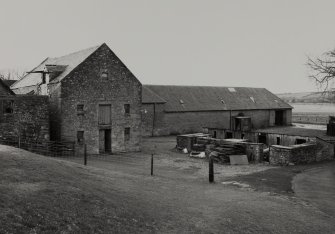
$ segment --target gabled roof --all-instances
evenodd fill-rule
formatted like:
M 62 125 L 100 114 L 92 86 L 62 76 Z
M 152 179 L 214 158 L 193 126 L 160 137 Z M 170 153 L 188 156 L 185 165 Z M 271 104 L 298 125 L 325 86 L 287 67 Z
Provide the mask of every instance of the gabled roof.
M 201 111 L 235 110 L 269 109 L 291 109 L 293 108 L 275 95 L 264 88 L 226 87 L 198 86 L 182 86 L 160 85 L 143 85 L 142 98 L 147 104 L 151 101 L 147 99 L 153 96 L 147 93 L 152 92 L 162 99 L 166 101 L 165 106 L 165 111 L 170 112 Z M 156 99 L 152 98 L 154 103 Z
M 63 66 L 64 70 L 55 78 L 54 82 L 59 81 L 66 77 L 69 73 L 85 60 L 102 45 L 97 46 L 93 47 L 87 49 L 72 53 L 64 56 L 52 58 L 47 58 L 30 72 L 39 71 L 43 71 L 46 65 L 56 65 Z M 11 87 L 12 90 L 17 88 L 36 85 L 41 82 L 41 73 L 29 73 L 20 80 L 14 83 Z

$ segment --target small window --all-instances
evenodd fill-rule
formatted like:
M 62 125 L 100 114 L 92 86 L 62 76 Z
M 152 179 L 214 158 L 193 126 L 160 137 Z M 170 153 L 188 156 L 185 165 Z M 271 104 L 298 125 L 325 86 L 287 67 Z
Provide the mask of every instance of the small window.
M 79 144 L 83 144 L 84 140 L 84 131 L 77 131 L 77 141 Z
M 8 114 L 13 114 L 13 105 L 14 101 L 12 100 L 3 100 L 3 113 Z
M 82 104 L 78 104 L 77 107 L 77 114 L 83 114 L 84 112 L 84 105 Z
M 125 141 L 129 141 L 130 139 L 130 128 L 128 127 L 124 129 L 124 137 Z
M 107 79 L 108 77 L 108 73 L 106 72 L 102 72 L 101 77 L 102 78 Z
M 306 142 L 306 140 L 305 139 L 297 138 L 295 143 L 296 145 L 301 144 L 307 143 Z
M 102 79 L 108 79 L 108 70 L 107 69 L 103 69 L 102 68 L 101 73 L 100 75 Z
M 233 138 L 233 133 L 231 132 L 226 132 L 225 136 L 226 134 L 225 138 L 227 139 L 229 139 Z
M 124 109 L 125 115 L 129 115 L 130 113 L 130 104 L 124 104 Z

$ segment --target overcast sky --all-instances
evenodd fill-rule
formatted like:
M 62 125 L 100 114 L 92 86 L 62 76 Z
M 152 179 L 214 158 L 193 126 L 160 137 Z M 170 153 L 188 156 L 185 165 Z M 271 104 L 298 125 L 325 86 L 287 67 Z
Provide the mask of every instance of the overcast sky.
M 316 91 L 314 83 L 307 78 L 308 70 L 305 64 L 307 55 L 316 56 L 335 47 L 335 0 L 317 0 L 239 0 L 131 0 L 82 1 L 59 0 L 55 1 L 41 0 L 18 1 L 14 0 L 0 0 L 0 70 L 11 68 L 31 69 L 47 57 L 56 57 L 106 42 L 142 83 L 149 84 L 200 85 L 222 86 L 264 87 L 275 93 L 290 92 Z

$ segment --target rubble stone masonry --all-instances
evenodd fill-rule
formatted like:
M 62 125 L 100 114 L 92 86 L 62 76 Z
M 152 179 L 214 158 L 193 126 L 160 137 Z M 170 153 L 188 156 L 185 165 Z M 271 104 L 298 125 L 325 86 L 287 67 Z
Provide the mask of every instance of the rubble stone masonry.
M 0 98 L 1 104 L 0 129 L 0 137 L 6 137 L 11 136 L 16 137 L 20 136 L 21 140 L 30 141 L 49 141 L 49 114 L 48 110 L 49 106 L 48 96 L 22 95 L 12 96 L 2 97 Z M 7 113 L 4 109 L 3 102 L 8 102 L 8 101 L 12 102 L 12 113 Z
M 140 151 L 141 131 L 141 97 L 142 85 L 117 57 L 106 45 L 103 45 L 92 54 L 66 77 L 59 84 L 49 85 L 50 90 L 52 125 L 51 133 L 53 137 L 76 142 L 76 151 L 81 154 L 85 143 L 87 147 L 88 154 L 98 154 L 101 147 L 101 134 L 99 140 L 99 130 L 107 129 L 111 130 L 111 152 Z M 99 124 L 99 105 L 110 105 L 111 113 L 111 123 L 105 124 Z M 130 114 L 125 113 L 124 104 L 130 104 Z M 83 142 L 78 142 L 78 137 L 83 131 Z M 126 134 L 126 128 L 130 128 L 129 140 Z

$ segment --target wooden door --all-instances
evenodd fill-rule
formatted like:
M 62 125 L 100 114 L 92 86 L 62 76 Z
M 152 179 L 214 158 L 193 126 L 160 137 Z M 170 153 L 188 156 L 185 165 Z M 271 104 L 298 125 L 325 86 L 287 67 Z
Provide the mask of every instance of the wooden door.
M 111 123 L 111 105 L 109 104 L 102 104 L 104 105 L 99 105 L 99 112 L 98 117 L 99 115 L 99 125 L 110 125 Z
M 105 152 L 107 152 L 111 153 L 111 129 L 106 129 L 104 133 L 104 137 L 105 147 L 104 145 L 105 149 Z
M 99 131 L 99 152 L 103 153 L 104 151 L 105 153 L 105 131 L 101 129 Z

